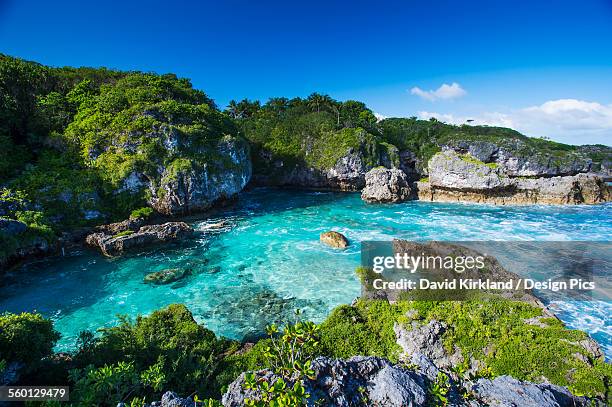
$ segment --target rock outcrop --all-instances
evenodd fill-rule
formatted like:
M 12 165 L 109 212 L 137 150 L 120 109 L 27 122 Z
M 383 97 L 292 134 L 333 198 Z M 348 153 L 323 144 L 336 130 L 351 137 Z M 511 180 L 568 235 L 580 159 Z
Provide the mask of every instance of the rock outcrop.
M 23 259 L 32 259 L 36 257 L 47 255 L 53 251 L 54 247 L 48 240 L 41 236 L 33 235 L 26 233 L 28 229 L 27 225 L 21 221 L 10 219 L 0 218 L 0 242 L 9 253 L 6 257 L 0 257 L 0 269 L 7 267 L 14 263 Z
M 361 194 L 362 199 L 367 202 L 390 203 L 401 202 L 410 199 L 412 192 L 408 178 L 404 171 L 398 169 L 376 168 L 369 171 L 365 176 L 366 184 Z
M 422 359 L 409 369 L 393 364 L 383 358 L 358 356 L 345 360 L 332 359 L 321 357 L 314 360 L 312 366 L 315 378 L 306 380 L 303 384 L 310 396 L 307 401 L 307 406 L 315 406 L 319 405 L 345 407 L 362 405 L 392 407 L 422 407 L 434 404 L 430 391 L 435 379 L 424 373 L 433 364 L 428 359 Z M 474 383 L 462 383 L 450 380 L 447 396 L 449 405 L 478 407 L 483 406 L 531 406 L 535 407 L 586 406 L 589 401 L 582 397 L 573 396 L 566 388 L 549 384 L 538 384 L 520 381 L 507 376 L 503 376 L 493 379 L 480 379 Z M 244 407 L 246 399 L 256 400 L 259 396 L 256 392 L 244 389 L 245 375 L 243 372 L 228 388 L 222 399 L 223 407 Z M 274 383 L 278 377 L 267 369 L 256 373 L 257 377 L 270 383 Z M 471 394 L 467 401 L 461 394 Z
M 312 364 L 315 378 L 304 383 L 305 389 L 309 393 L 308 406 L 320 405 L 346 407 L 360 405 L 397 406 L 425 406 L 427 398 L 427 378 L 420 373 L 395 366 L 386 360 L 375 357 L 364 357 L 358 356 L 345 360 L 333 359 L 322 357 L 315 359 Z M 258 395 L 252 391 L 244 391 L 243 386 L 246 375 L 242 375 L 229 385 L 227 392 L 223 395 L 222 402 L 225 407 L 237 407 L 245 405 L 245 399 L 257 399 Z M 272 372 L 263 370 L 256 374 L 272 383 L 278 378 Z
M 274 169 L 272 174 L 255 174 L 253 178 L 256 185 L 275 186 L 291 186 L 315 189 L 326 189 L 348 191 L 357 191 L 365 186 L 365 175 L 372 167 L 364 153 L 350 148 L 331 168 L 322 169 L 302 163 L 286 163 L 281 159 L 276 159 L 264 154 L 263 161 L 267 158 L 271 161 L 269 165 Z
M 495 163 L 486 163 L 469 154 L 461 155 L 451 149 L 434 155 L 428 164 L 429 180 L 417 183 L 419 199 L 430 201 L 462 201 L 501 204 L 594 204 L 610 201 L 612 197 L 611 191 L 601 177 L 590 173 L 579 173 L 575 175 L 533 178 L 515 177 L 516 172 L 504 170 L 505 166 Z M 482 156 L 478 151 L 473 154 Z
M 160 168 L 160 183 L 152 182 L 148 186 L 152 196 L 148 201 L 152 207 L 162 214 L 171 215 L 177 215 L 206 210 L 218 201 L 230 199 L 243 189 L 251 178 L 252 172 L 248 143 L 235 137 L 226 136 L 220 140 L 212 151 L 201 153 L 209 159 L 202 163 L 195 160 L 178 159 L 168 166 Z
M 136 231 L 126 230 L 114 235 L 109 234 L 104 231 L 99 232 L 88 235 L 86 239 L 87 244 L 99 248 L 104 255 L 111 257 L 120 255 L 128 250 L 141 248 L 186 237 L 192 234 L 193 230 L 189 225 L 183 222 L 167 222 L 167 223 L 156 225 L 146 225 L 141 227 Z
M 329 231 L 320 234 L 320 241 L 325 244 L 331 247 L 335 248 L 339 248 L 343 249 L 349 247 L 349 242 L 347 238 L 342 234 L 338 232 L 334 231 Z
M 587 152 L 580 148 L 575 151 L 567 151 L 563 154 L 552 155 L 546 148 L 536 149 L 530 148 L 529 143 L 517 138 L 509 138 L 495 143 L 490 141 L 478 140 L 462 140 L 449 143 L 442 147 L 451 149 L 460 154 L 468 154 L 476 159 L 485 163 L 496 163 L 506 175 L 513 177 L 525 176 L 530 177 L 544 177 L 574 175 L 591 171 L 593 167 L 593 161 Z M 596 150 L 600 154 L 605 151 Z

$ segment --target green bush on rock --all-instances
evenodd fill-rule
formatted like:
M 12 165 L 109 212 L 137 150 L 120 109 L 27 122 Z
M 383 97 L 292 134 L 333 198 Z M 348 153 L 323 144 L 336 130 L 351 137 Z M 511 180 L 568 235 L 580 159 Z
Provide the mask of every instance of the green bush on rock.
M 54 330 L 52 322 L 41 315 L 36 313 L 23 313 L 19 314 L 5 313 L 0 316 L 0 359 L 8 363 L 13 362 L 21 363 L 25 365 L 27 370 L 34 369 L 39 363 L 41 359 L 52 354 L 53 347 L 60 336 L 58 332 Z
M 84 335 L 90 339 L 81 340 L 81 351 L 74 357 L 77 364 L 84 367 L 91 365 L 99 367 L 124 362 L 133 364 L 134 370 L 139 374 L 157 363 L 161 363 L 167 386 L 177 392 L 187 394 L 197 391 L 200 396 L 219 396 L 219 388 L 214 387 L 214 380 L 219 371 L 223 355 L 235 351 L 239 344 L 225 339 L 218 339 L 213 332 L 197 324 L 189 310 L 183 305 L 173 304 L 146 317 L 138 317 L 133 323 L 123 317 L 122 323 L 115 327 L 101 330 L 101 337 L 92 339 L 91 335 Z

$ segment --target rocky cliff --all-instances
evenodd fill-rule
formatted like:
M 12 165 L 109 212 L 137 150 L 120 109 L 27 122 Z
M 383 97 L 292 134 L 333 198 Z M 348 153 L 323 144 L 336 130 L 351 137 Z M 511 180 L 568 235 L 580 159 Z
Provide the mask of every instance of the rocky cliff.
M 550 166 L 541 166 L 532 163 L 526 158 L 508 160 L 507 157 L 498 161 L 484 162 L 490 149 L 485 149 L 482 144 L 477 144 L 470 152 L 462 154 L 450 149 L 434 155 L 428 163 L 429 178 L 417 183 L 419 199 L 431 201 L 463 201 L 500 204 L 593 204 L 607 202 L 612 198 L 610 189 L 601 177 L 595 174 L 579 172 L 590 168 L 586 163 L 578 164 L 565 168 L 571 175 L 554 175 L 560 172 L 559 166 L 552 170 Z

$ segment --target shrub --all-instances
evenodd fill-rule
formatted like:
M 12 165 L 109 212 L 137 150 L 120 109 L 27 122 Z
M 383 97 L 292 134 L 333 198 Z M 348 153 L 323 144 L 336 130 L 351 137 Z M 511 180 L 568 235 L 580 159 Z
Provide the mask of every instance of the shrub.
M 82 368 L 90 364 L 98 367 L 123 362 L 132 363 L 136 372 L 142 372 L 157 363 L 161 363 L 168 388 L 183 394 L 190 394 L 194 392 L 206 397 L 219 395 L 219 389 L 215 383 L 215 376 L 221 371 L 221 363 L 225 354 L 231 353 L 238 348 L 238 344 L 232 341 L 217 338 L 213 332 L 196 323 L 192 315 L 184 305 L 173 304 L 146 317 L 139 316 L 134 323 L 123 316 L 119 326 L 101 330 L 101 336 L 93 340 L 91 335 L 82 335 L 80 352 L 76 355 L 75 360 Z
M 0 360 L 4 360 L 7 362 L 17 362 L 24 363 L 28 369 L 32 369 L 36 367 L 42 358 L 51 355 L 54 345 L 60 336 L 58 332 L 54 330 L 52 322 L 41 315 L 37 313 L 23 313 L 19 314 L 5 313 L 0 316 Z
M 255 373 L 246 374 L 244 389 L 255 391 L 259 394 L 259 399 L 246 399 L 244 403 L 248 406 L 262 407 L 271 406 L 282 406 L 293 407 L 304 406 L 309 395 L 303 387 L 302 380 L 309 378 L 313 378 L 314 372 L 311 368 L 311 359 L 318 348 L 318 328 L 314 323 L 298 321 L 294 324 L 289 324 L 284 327 L 281 333 L 276 325 L 271 325 L 266 329 L 270 340 L 270 346 L 266 347 L 265 354 L 269 365 L 276 374 L 280 376 L 273 383 L 265 378 L 258 377 Z M 286 383 L 290 380 L 294 382 L 292 387 Z M 299 309 L 295 314 L 300 314 Z
M 131 212 L 130 217 L 132 219 L 148 219 L 153 213 L 154 212 L 152 208 L 148 207 L 141 207 L 143 208 L 136 209 Z

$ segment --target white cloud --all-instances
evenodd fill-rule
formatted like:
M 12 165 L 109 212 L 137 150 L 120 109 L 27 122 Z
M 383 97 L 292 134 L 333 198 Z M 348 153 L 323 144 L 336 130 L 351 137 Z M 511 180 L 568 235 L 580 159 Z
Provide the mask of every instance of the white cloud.
M 426 100 L 432 101 L 441 100 L 450 100 L 460 98 L 468 93 L 462 88 L 460 84 L 454 82 L 450 85 L 445 83 L 441 85 L 438 89 L 426 91 L 418 87 L 413 87 L 410 91 L 411 94 L 416 95 Z
M 419 112 L 418 116 L 423 119 L 434 117 L 441 121 L 453 124 L 488 125 L 513 128 L 529 136 L 536 137 L 546 136 L 554 140 L 571 144 L 591 144 L 595 143 L 612 145 L 612 104 L 608 105 L 574 99 L 559 99 L 549 101 L 537 106 L 533 106 L 506 112 L 484 112 L 471 116 L 448 114 L 424 111 Z

